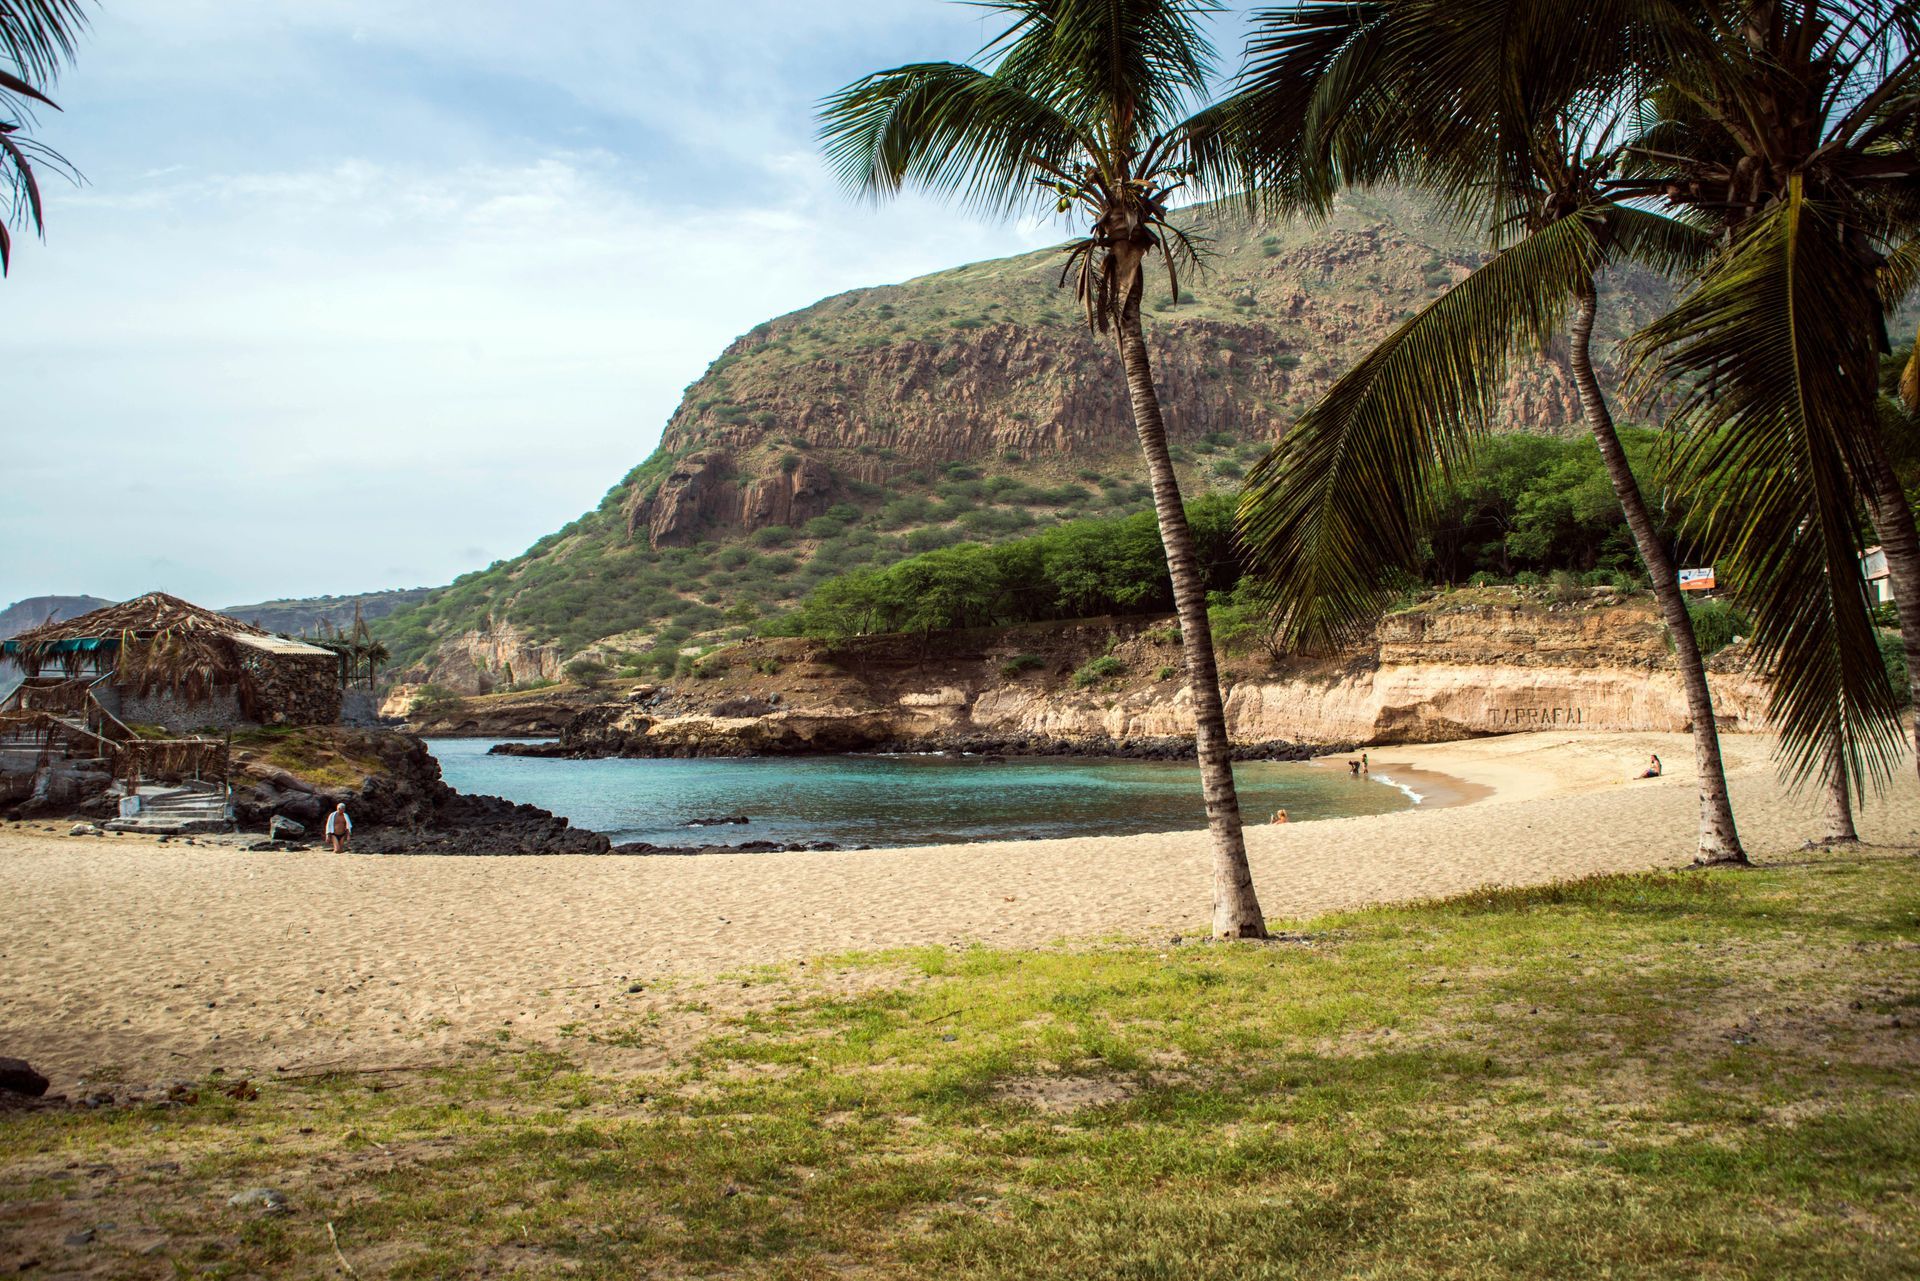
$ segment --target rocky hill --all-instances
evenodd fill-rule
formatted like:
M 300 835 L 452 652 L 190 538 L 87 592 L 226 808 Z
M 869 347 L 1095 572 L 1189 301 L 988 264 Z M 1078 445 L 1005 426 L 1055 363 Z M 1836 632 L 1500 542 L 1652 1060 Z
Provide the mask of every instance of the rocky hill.
M 412 588 L 347 595 L 281 599 L 224 608 L 223 612 L 271 631 L 295 635 L 311 635 L 328 626 L 338 631 L 352 628 L 357 612 L 370 624 L 404 607 L 420 603 L 430 595 L 431 588 Z
M 111 601 L 86 595 L 65 596 L 49 595 L 26 598 L 0 610 L 0 641 L 50 621 L 72 618 L 115 603 Z
M 612 488 L 598 507 L 513 559 L 466 576 L 379 624 L 407 678 L 470 693 L 556 677 L 567 658 L 583 652 L 619 665 L 642 653 L 660 653 L 798 598 L 823 577 L 959 540 L 994 541 L 1054 520 L 1133 509 L 1148 501 L 1112 341 L 1088 334 L 1070 295 L 1056 287 L 1061 255 L 1050 250 L 956 268 L 901 284 L 852 291 L 757 326 L 731 344 L 685 394 L 655 453 Z M 1193 217 L 1212 254 L 1178 307 L 1159 278 L 1150 282 L 1147 330 L 1183 482 L 1191 492 L 1232 486 L 1289 422 L 1391 328 L 1482 261 L 1482 250 L 1410 196 L 1389 192 L 1349 196 L 1325 223 L 1258 227 L 1202 209 Z M 1564 433 L 1577 421 L 1577 402 L 1561 350 L 1519 371 L 1507 391 L 1502 425 L 1511 430 Z M 1665 281 L 1630 271 L 1608 281 L 1598 351 L 1609 380 L 1612 342 L 1650 318 L 1669 294 Z

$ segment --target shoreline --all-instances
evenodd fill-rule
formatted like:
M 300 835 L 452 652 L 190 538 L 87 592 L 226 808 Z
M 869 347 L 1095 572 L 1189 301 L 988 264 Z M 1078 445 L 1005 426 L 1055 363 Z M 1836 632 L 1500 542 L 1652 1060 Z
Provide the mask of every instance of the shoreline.
M 912 948 L 1025 947 L 1204 934 L 1211 874 L 1211 844 L 1205 831 L 813 853 L 610 859 L 603 856 L 340 858 L 323 852 L 275 853 L 137 837 L 73 838 L 18 823 L 0 825 L 0 1017 L 5 1053 L 26 1058 L 60 1083 L 113 1070 L 131 1081 L 217 1068 L 236 1073 L 461 1056 L 468 1041 L 503 1033 L 536 1043 L 570 1046 L 677 986 L 845 953 Z M 1534 734 L 1387 750 L 1393 767 L 1435 771 L 1488 791 L 1473 804 L 1247 828 L 1247 845 L 1261 902 L 1273 925 L 1386 903 L 1689 864 L 1699 811 L 1685 735 Z M 1824 828 L 1816 806 L 1778 786 L 1768 739 L 1730 736 L 1723 744 L 1742 834 L 1756 859 L 1787 857 Z M 1858 815 L 1863 840 L 1909 850 L 1920 844 L 1920 786 L 1906 769 Z M 1662 779 L 1626 777 L 1651 750 L 1670 761 Z

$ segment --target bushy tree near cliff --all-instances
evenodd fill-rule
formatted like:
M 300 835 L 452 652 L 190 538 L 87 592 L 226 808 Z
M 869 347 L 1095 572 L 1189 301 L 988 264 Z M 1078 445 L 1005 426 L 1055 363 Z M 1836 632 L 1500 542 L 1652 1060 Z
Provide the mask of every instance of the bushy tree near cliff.
M 24 132 L 33 122 L 34 105 L 58 109 L 45 90 L 61 66 L 72 57 L 76 37 L 86 22 L 81 0 L 0 0 L 0 195 L 7 207 L 0 210 L 0 275 L 10 268 L 11 236 L 7 224 L 24 225 L 39 233 L 45 228 L 36 165 L 67 172 L 63 158 Z
M 979 66 L 946 62 L 910 64 L 864 77 L 823 103 L 823 136 L 828 157 L 851 187 L 874 197 L 890 197 L 909 183 L 998 215 L 1045 208 L 1085 218 L 1089 231 L 1068 247 L 1061 282 L 1072 280 L 1090 327 L 1116 336 L 1173 584 L 1196 728 L 1196 744 L 1214 852 L 1213 927 L 1217 937 L 1265 937 L 1265 926 L 1248 865 L 1208 617 L 1205 586 L 1171 458 L 1140 317 L 1149 259 L 1159 259 L 1177 299 L 1179 272 L 1197 265 L 1195 245 L 1169 219 L 1170 198 L 1190 183 L 1196 142 L 1213 148 L 1213 171 L 1230 171 L 1232 162 L 1206 98 L 1213 76 L 1213 51 L 1200 26 L 1219 8 L 1206 0 L 996 0 L 983 6 L 1005 16 L 1009 27 L 982 50 Z

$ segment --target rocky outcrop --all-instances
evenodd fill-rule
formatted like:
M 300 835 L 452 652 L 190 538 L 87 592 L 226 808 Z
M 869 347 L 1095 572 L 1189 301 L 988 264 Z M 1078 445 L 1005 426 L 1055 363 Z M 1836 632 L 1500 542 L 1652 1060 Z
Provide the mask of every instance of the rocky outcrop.
M 767 475 L 742 477 L 734 453 L 723 446 L 696 450 L 675 464 L 655 490 L 634 494 L 626 507 L 626 523 L 630 537 L 644 536 L 652 549 L 691 545 L 717 525 L 750 531 L 777 525 L 797 525 L 824 513 L 835 499 L 834 471 L 819 459 L 790 455 L 781 459 Z
M 592 854 L 608 852 L 606 836 L 570 826 L 568 820 L 532 806 L 456 792 L 442 781 L 439 764 L 420 739 L 404 733 L 334 729 L 303 729 L 296 738 L 270 736 L 235 745 L 232 804 L 242 828 L 265 831 L 279 817 L 318 833 L 327 811 L 344 802 L 353 822 L 353 848 L 365 853 Z
M 489 619 L 482 629 L 462 632 L 441 641 L 425 659 L 402 673 L 381 705 L 382 716 L 405 718 L 421 685 L 428 680 L 462 695 L 478 695 L 521 682 L 561 679 L 563 656 L 558 645 L 537 641 L 522 627 L 514 623 Z

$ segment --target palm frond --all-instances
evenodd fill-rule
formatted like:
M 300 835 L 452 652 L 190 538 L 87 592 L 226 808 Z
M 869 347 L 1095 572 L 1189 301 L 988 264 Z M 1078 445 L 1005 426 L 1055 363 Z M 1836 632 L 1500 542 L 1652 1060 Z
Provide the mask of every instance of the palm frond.
M 1079 124 L 1017 81 L 953 62 L 906 65 L 865 77 L 823 101 L 821 134 L 828 163 L 851 189 L 879 198 L 889 197 L 911 182 L 994 213 L 1007 213 L 1039 203 L 1039 189 L 1028 181 L 1036 160 L 1059 169 L 1090 145 Z
M 1885 311 L 1891 313 L 1902 305 L 1920 282 L 1920 234 L 1907 238 L 1892 248 L 1886 255 L 1886 260 L 1879 273 L 1879 283 L 1882 305 Z
M 43 86 L 54 78 L 60 68 L 73 57 L 77 38 L 88 22 L 84 0 L 0 0 L 0 57 L 13 64 L 24 78 Z
M 1899 710 L 1878 652 L 1856 555 L 1861 543 L 1855 481 L 1870 465 L 1864 434 L 1876 429 L 1878 299 L 1850 257 L 1830 213 L 1808 201 L 1797 178 L 1786 199 L 1763 214 L 1710 265 L 1695 289 L 1633 341 L 1633 365 L 1639 389 L 1677 394 L 1676 422 L 1689 434 L 1673 458 L 1677 482 L 1694 495 L 1688 528 L 1754 615 L 1753 653 L 1774 684 L 1770 715 L 1782 734 L 1782 764 L 1798 783 L 1817 778 L 1837 747 L 1857 780 L 1890 778 L 1900 747 Z
M 1635 261 L 1668 277 L 1695 273 L 1711 262 L 1720 245 L 1714 234 L 1679 218 L 1624 204 L 1615 204 L 1608 207 L 1605 218 L 1607 240 L 1611 256 Z
M 1215 52 L 1204 33 L 1204 22 L 1222 8 L 1212 0 L 984 0 L 980 7 L 1005 13 L 1013 20 L 1007 30 L 981 50 L 981 61 L 992 63 L 996 75 L 1025 84 L 1075 119 L 1113 123 L 1121 133 L 1141 137 L 1156 135 L 1187 114 L 1213 75 Z
M 1594 232 L 1600 213 L 1593 209 L 1556 222 L 1500 253 L 1406 322 L 1337 381 L 1327 396 L 1292 425 L 1285 438 L 1250 474 L 1239 508 L 1239 529 L 1255 575 L 1276 616 L 1278 639 L 1293 649 L 1324 649 L 1361 638 L 1390 599 L 1392 578 L 1416 563 L 1420 530 L 1434 485 L 1445 480 L 1490 425 L 1510 364 L 1562 320 L 1568 301 L 1602 263 L 1603 250 Z

